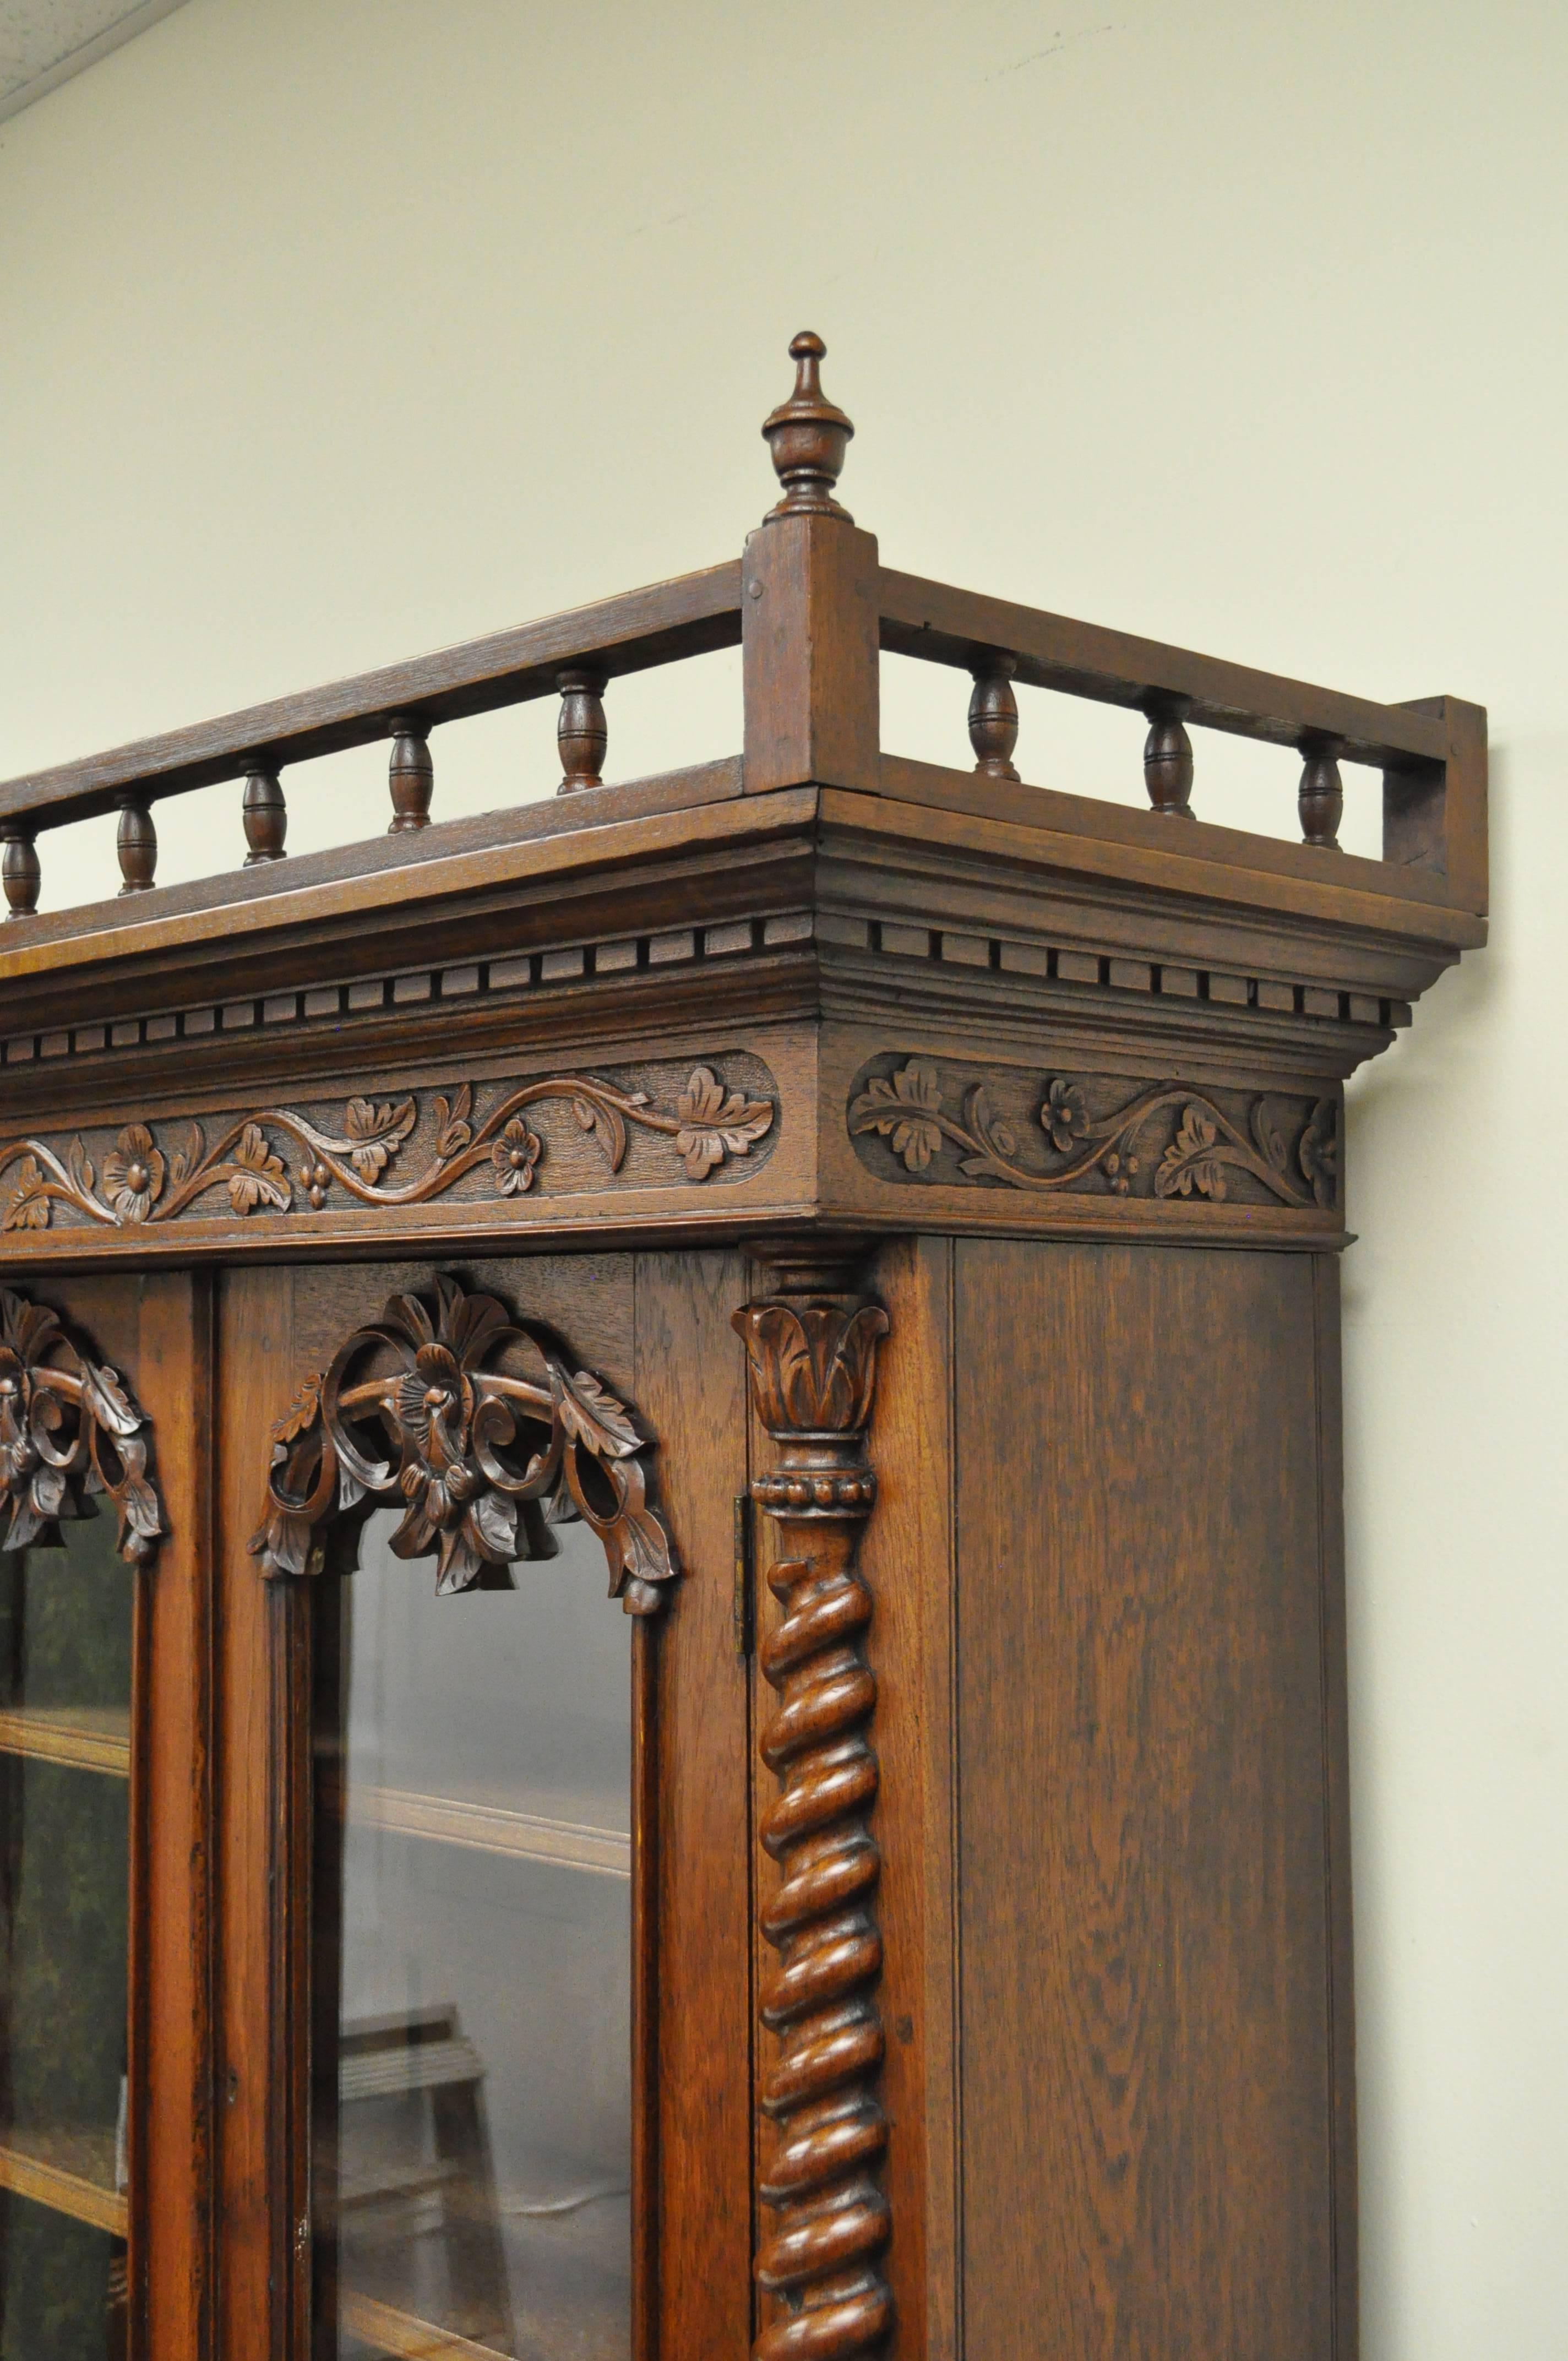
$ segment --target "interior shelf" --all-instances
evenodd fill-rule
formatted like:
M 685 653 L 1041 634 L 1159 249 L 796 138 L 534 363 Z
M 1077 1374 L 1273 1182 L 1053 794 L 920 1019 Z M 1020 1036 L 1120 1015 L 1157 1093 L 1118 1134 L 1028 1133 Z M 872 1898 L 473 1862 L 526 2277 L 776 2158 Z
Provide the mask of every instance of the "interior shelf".
M 13 1706 L 0 1709 L 0 1752 L 12 1753 L 128 1778 L 130 1763 L 130 1714 L 127 1707 Z
M 487 1803 L 392 1788 L 355 1784 L 350 1789 L 349 1824 L 436 1840 L 451 1845 L 627 1879 L 630 1877 L 630 1838 L 629 1833 Z
M 338 2301 L 340 2325 L 396 2361 L 507 2361 L 495 2348 L 474 2342 L 352 2290 L 340 2289 Z
M 127 2198 L 115 2185 L 116 2136 L 113 2128 L 101 2131 L 8 2131 L 0 2146 L 0 2187 L 123 2239 L 127 2235 Z

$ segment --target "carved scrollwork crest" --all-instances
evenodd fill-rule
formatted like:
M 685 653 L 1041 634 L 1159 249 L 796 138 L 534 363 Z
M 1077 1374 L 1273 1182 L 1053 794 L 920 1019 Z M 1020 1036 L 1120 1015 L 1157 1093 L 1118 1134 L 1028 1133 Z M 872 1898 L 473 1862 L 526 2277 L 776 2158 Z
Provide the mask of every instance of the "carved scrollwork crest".
M 511 1564 L 554 1556 L 553 1524 L 580 1517 L 599 1536 L 609 1564 L 610 1591 L 631 1615 L 655 1614 L 677 1565 L 665 1523 L 648 1498 L 647 1445 L 630 1411 L 590 1372 L 570 1369 L 548 1333 L 512 1317 L 498 1300 L 438 1278 L 433 1304 L 413 1294 L 392 1295 L 379 1318 L 347 1337 L 323 1375 L 310 1378 L 275 1428 L 264 1522 L 249 1545 L 269 1577 L 315 1573 L 323 1567 L 322 1530 L 333 1515 L 380 1501 L 399 1502 L 404 1514 L 389 1545 L 404 1560 L 437 1556 L 437 1592 L 510 1586 Z
M 93 1363 L 67 1334 L 56 1313 L 9 1290 L 0 1289 L 0 1507 L 10 1512 L 0 1549 L 16 1551 L 31 1545 L 60 1546 L 60 1522 L 96 1514 L 93 1495 L 106 1495 L 118 1511 L 118 1554 L 133 1566 L 149 1561 L 163 1528 L 158 1499 L 147 1472 L 147 1422 L 133 1405 L 115 1369 Z

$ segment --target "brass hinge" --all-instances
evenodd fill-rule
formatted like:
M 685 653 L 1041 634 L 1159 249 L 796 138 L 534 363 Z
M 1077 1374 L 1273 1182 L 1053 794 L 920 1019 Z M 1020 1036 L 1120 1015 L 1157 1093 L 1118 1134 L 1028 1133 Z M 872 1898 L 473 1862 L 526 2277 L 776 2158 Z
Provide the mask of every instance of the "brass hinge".
M 751 1501 L 748 1492 L 735 1497 L 733 1522 L 734 1547 L 732 1617 L 736 1654 L 743 1660 L 752 1652 L 754 1627 L 753 1604 L 754 1562 Z

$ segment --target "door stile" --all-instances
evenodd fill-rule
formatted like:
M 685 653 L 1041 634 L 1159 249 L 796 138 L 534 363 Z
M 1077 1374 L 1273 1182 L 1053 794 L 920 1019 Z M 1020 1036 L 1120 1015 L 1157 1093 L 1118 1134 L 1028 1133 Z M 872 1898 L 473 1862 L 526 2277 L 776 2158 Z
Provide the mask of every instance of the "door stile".
M 139 1575 L 135 1644 L 142 1705 L 132 1758 L 133 1929 L 130 2088 L 140 2095 L 130 2117 L 131 2251 L 139 2300 L 131 2306 L 133 2361 L 211 2361 L 214 2323 L 214 1288 L 208 1273 L 151 1275 L 141 1282 L 139 1382 L 153 1418 L 156 1475 L 168 1530 L 150 1569 Z
M 659 1768 L 657 1719 L 659 1624 L 639 1618 L 631 1632 L 632 1793 L 631 1799 L 631 2090 L 632 2361 L 659 2361 L 657 2288 L 660 2175 L 658 1998 Z

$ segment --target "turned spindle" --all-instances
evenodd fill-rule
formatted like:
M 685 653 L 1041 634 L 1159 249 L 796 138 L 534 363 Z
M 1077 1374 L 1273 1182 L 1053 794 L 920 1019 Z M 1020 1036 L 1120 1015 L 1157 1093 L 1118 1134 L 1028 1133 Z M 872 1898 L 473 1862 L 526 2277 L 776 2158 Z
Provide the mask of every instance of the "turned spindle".
M 126 797 L 121 801 L 116 846 L 119 864 L 124 881 L 119 891 L 122 895 L 150 890 L 154 883 L 158 846 L 156 829 L 148 804 Z
M 287 826 L 287 809 L 280 779 L 275 772 L 258 769 L 247 775 L 242 801 L 242 817 L 248 850 L 244 865 L 247 867 L 283 858 Z
M 23 918 L 37 913 L 41 874 L 40 865 L 31 829 L 11 828 L 5 832 L 5 851 L 0 869 L 10 919 Z
M 794 338 L 788 349 L 796 365 L 796 384 L 790 399 L 773 410 L 762 427 L 784 495 L 763 522 L 797 514 L 819 514 L 853 522 L 832 495 L 854 427 L 847 415 L 822 394 L 818 368 L 828 347 L 815 333 L 802 332 Z
M 395 738 L 389 761 L 389 782 L 393 815 L 387 832 L 398 833 L 422 829 L 429 825 L 433 783 L 433 770 L 426 726 L 416 719 L 398 716 L 389 722 Z
M 968 725 L 977 774 L 1003 780 L 1018 781 L 1020 774 L 1012 759 L 1019 731 L 1018 710 L 1011 679 L 1016 669 L 1016 658 L 1004 653 L 990 653 L 971 664 L 974 685 L 968 713 Z
M 1185 699 L 1154 700 L 1144 709 L 1150 725 L 1144 747 L 1144 774 L 1150 804 L 1155 812 L 1169 817 L 1193 818 L 1190 806 L 1194 769 L 1192 746 L 1182 718 L 1187 707 Z
M 596 787 L 602 784 L 602 768 L 608 742 L 608 728 L 602 697 L 608 680 L 604 671 L 578 667 L 559 672 L 556 685 L 562 699 L 557 726 L 557 741 L 564 774 L 556 793 L 563 795 Z
M 1340 742 L 1335 741 L 1303 749 L 1305 758 L 1299 792 L 1299 810 L 1304 843 L 1319 849 L 1339 850 L 1338 830 L 1343 806 L 1343 784 L 1337 756 Z

